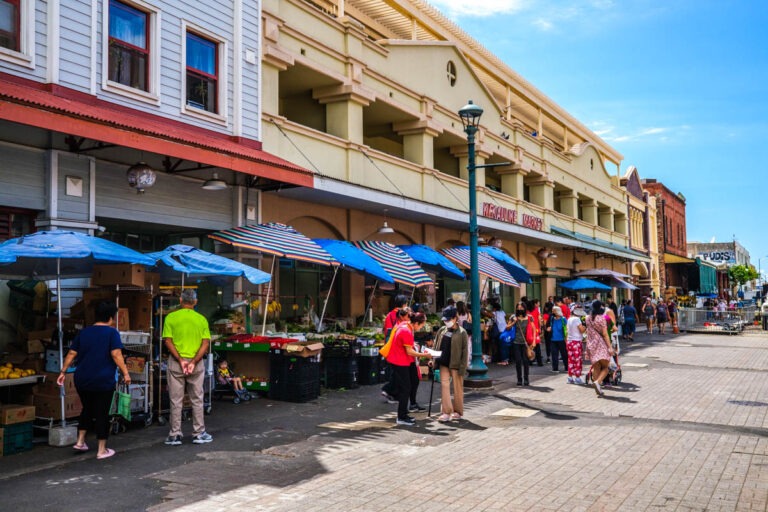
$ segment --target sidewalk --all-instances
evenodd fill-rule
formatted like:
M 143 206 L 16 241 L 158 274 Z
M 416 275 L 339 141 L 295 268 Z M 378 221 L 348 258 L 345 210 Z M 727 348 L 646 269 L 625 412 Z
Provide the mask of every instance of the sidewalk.
M 381 401 L 378 386 L 325 393 L 318 401 L 306 404 L 290 404 L 262 399 L 239 405 L 218 401 L 206 422 L 216 441 L 208 445 L 162 446 L 166 428 L 153 426 L 119 435 L 109 441 L 119 454 L 108 461 L 97 461 L 87 455 L 72 455 L 68 449 L 39 447 L 29 453 L 0 459 L 0 491 L 9 509 L 29 510 L 32 504 L 66 510 L 103 510 L 106 502 L 112 510 L 195 510 L 344 511 L 439 510 L 766 510 L 768 503 L 768 381 L 768 335 L 761 332 L 741 336 L 671 335 L 639 335 L 633 344 L 623 344 L 623 384 L 606 390 L 607 399 L 596 399 L 593 389 L 565 384 L 565 374 L 552 374 L 548 367 L 532 367 L 531 388 L 516 388 L 514 367 L 490 366 L 494 390 L 467 394 L 465 421 L 440 424 L 420 413 L 416 428 L 394 427 L 394 407 Z M 423 382 L 418 392 L 421 402 L 429 400 L 429 382 Z

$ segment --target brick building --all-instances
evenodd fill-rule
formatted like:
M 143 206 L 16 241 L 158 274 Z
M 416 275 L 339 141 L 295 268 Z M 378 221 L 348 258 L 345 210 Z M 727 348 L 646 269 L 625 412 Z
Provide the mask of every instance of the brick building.
M 694 262 L 687 257 L 686 220 L 686 200 L 682 193 L 674 193 L 663 184 L 654 179 L 642 179 L 643 189 L 657 198 L 657 233 L 659 248 L 659 260 L 658 264 L 661 290 L 663 295 L 675 295 L 679 292 L 689 290 L 687 265 Z

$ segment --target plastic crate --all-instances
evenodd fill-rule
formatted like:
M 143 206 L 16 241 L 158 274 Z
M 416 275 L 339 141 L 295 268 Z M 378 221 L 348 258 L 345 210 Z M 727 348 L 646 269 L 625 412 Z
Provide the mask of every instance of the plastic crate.
M 270 350 L 270 367 L 269 398 L 279 400 L 294 402 L 305 402 L 317 398 L 320 393 L 320 364 L 319 357 L 315 356 L 306 358 L 288 355 L 282 350 Z
M 358 376 L 358 359 L 354 356 L 348 357 L 330 357 L 325 359 L 325 366 L 324 370 L 325 382 L 325 386 L 330 389 L 335 389 L 342 388 L 353 389 L 359 387 Z
M 345 357 L 356 356 L 360 354 L 360 346 L 356 340 L 332 340 L 324 342 L 325 346 L 323 349 L 323 355 L 325 358 L 338 357 Z
M 382 374 L 382 370 L 381 366 L 382 360 L 378 354 L 373 357 L 361 355 L 358 359 L 358 381 L 360 385 L 373 385 L 381 382 Z
M 33 447 L 33 422 L 21 423 L 3 426 L 3 456 L 15 454 L 31 450 Z

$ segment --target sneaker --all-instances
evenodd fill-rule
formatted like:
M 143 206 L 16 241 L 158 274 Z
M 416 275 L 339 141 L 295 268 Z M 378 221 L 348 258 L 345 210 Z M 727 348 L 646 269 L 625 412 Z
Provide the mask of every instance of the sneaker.
M 398 400 L 394 397 L 385 391 L 381 391 L 381 394 L 385 401 L 390 404 L 394 404 L 398 403 Z
M 409 412 L 421 412 L 426 411 L 426 408 L 417 403 L 413 403 L 415 404 L 411 404 L 409 408 Z
M 598 397 L 602 397 L 604 393 L 603 392 L 600 385 L 597 381 L 593 381 L 593 385 L 595 390 Z
M 211 435 L 206 432 L 205 432 L 193 437 L 192 442 L 195 444 L 201 444 L 208 443 L 212 442 L 213 439 Z
M 573 377 L 569 376 L 567 379 L 567 383 L 570 384 L 575 384 L 575 379 Z
M 174 436 L 168 436 L 165 441 L 164 444 L 173 446 L 182 444 L 182 437 L 181 435 L 178 435 Z
M 585 384 L 583 379 L 581 377 L 577 377 L 575 378 L 573 383 L 579 385 L 583 385 Z
M 396 421 L 396 425 L 401 426 L 415 426 L 415 423 L 416 424 L 414 419 L 410 417 L 407 417 L 403 419 L 398 418 Z

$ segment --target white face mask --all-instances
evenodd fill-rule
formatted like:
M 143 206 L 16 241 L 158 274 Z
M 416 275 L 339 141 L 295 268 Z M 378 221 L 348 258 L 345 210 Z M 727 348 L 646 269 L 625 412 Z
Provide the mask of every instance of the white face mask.
M 455 320 L 449 320 L 444 322 L 445 326 L 450 329 L 451 328 L 453 328 L 455 324 Z

